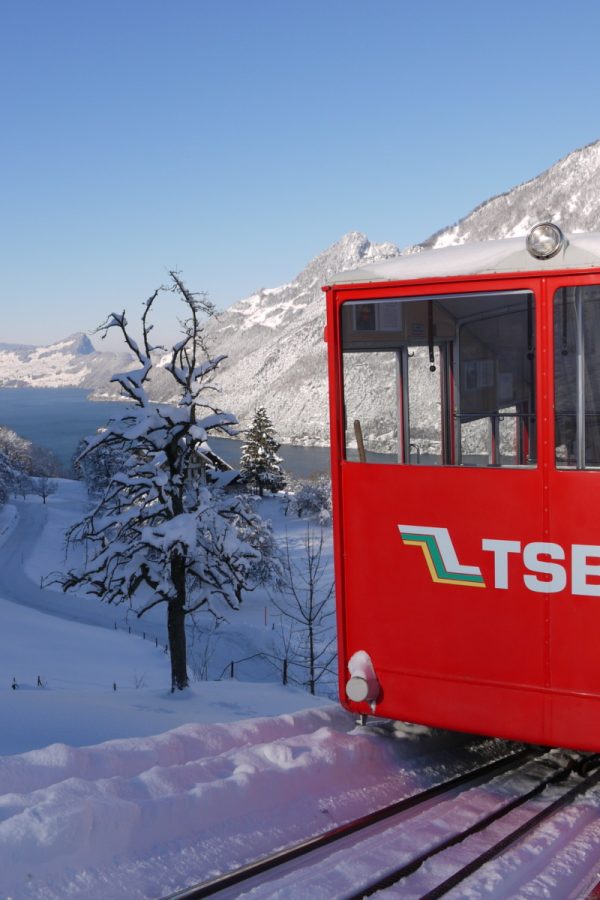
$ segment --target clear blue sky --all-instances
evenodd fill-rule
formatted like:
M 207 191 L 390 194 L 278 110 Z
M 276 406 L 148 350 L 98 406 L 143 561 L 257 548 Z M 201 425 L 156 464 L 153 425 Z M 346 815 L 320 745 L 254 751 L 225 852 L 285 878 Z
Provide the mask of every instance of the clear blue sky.
M 540 173 L 569 152 L 600 137 L 599 5 L 595 0 L 541 3 L 429 0 L 0 0 L 1 192 L 0 196 L 1 340 L 48 344 L 76 330 L 91 330 L 114 308 L 135 314 L 170 266 L 180 268 L 191 289 L 206 290 L 221 308 L 263 286 L 275 286 L 294 277 L 312 257 L 352 229 L 405 246 L 458 219 L 478 203 Z

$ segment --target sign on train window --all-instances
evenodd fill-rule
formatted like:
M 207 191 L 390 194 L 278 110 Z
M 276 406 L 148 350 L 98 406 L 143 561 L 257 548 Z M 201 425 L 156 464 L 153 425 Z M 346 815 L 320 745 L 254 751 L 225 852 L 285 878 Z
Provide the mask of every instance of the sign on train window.
M 562 468 L 596 469 L 600 467 L 600 286 L 563 287 L 556 291 L 554 298 L 554 367 L 555 389 L 555 443 L 556 465 Z
M 534 302 L 530 292 L 518 291 L 346 302 L 341 306 L 346 459 L 355 461 L 428 465 L 521 466 L 535 465 L 536 451 Z
M 353 308 L 354 322 L 354 332 L 398 332 L 402 326 L 402 312 L 400 303 L 391 300 L 391 302 L 361 303 L 355 304 Z

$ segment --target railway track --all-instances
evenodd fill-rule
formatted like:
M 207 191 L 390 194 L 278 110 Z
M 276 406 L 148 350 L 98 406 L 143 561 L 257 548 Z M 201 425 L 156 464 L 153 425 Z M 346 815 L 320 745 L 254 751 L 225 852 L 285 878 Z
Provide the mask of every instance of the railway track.
M 321 872 L 336 855 L 336 865 L 344 867 L 342 853 L 348 853 L 352 866 L 362 845 L 390 843 L 392 856 L 401 857 L 398 863 L 382 867 L 374 863 L 371 872 L 353 880 L 353 889 L 341 893 L 345 900 L 365 897 L 398 884 L 406 885 L 406 896 L 426 897 L 430 900 L 444 895 L 582 794 L 600 782 L 600 754 L 553 753 L 532 747 L 518 751 L 303 842 L 213 879 L 170 895 L 168 900 L 196 900 L 210 896 L 237 897 L 260 886 L 259 896 L 268 897 L 270 893 L 293 897 L 295 892 L 284 882 L 306 885 L 304 896 L 312 895 L 310 885 L 317 886 Z M 469 791 L 477 787 L 492 790 L 499 795 L 491 810 L 480 812 L 461 828 L 452 830 L 418 852 L 396 852 L 408 829 L 415 829 L 417 820 L 438 818 L 445 803 L 460 804 Z M 444 874 L 432 887 L 418 887 L 423 871 L 433 861 Z M 484 846 L 462 858 L 470 840 Z M 458 856 L 452 852 L 459 844 L 462 849 Z

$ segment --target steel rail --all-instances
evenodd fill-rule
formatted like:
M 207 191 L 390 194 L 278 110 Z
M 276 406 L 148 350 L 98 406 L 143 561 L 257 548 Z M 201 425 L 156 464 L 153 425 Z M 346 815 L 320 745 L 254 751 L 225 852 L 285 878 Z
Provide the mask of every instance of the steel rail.
M 380 890 L 397 884 L 415 872 L 424 863 L 486 828 L 542 793 L 547 787 L 558 783 L 581 771 L 582 767 L 600 767 L 600 753 L 573 759 L 542 780 L 530 790 L 505 804 L 470 827 L 453 835 L 404 865 L 388 873 L 383 877 L 356 892 L 347 896 L 346 900 L 368 897 Z M 430 891 L 422 896 L 421 900 L 437 900 L 525 835 L 535 829 L 538 824 L 600 781 L 600 769 L 563 794 L 534 816 L 466 864 Z
M 515 829 L 509 834 L 489 848 L 475 860 L 463 867 L 423 897 L 422 900 L 437 900 L 488 862 L 497 857 L 527 834 L 532 832 L 540 824 L 579 796 L 585 793 L 600 782 L 600 769 L 593 774 L 587 777 L 581 782 L 570 789 L 520 827 Z M 600 757 L 597 763 L 600 767 Z
M 457 789 L 474 783 L 484 778 L 518 769 L 525 763 L 541 756 L 548 751 L 539 747 L 528 747 L 469 771 L 368 814 L 290 847 L 286 848 L 212 879 L 167 895 L 163 900 L 199 900 L 209 897 L 308 854 L 393 816 L 397 815 Z

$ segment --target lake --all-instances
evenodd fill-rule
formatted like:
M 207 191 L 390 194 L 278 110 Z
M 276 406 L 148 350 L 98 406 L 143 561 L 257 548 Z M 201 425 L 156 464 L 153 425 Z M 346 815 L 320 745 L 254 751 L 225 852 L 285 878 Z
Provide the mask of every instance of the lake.
M 7 426 L 25 438 L 52 450 L 68 471 L 74 454 L 80 439 L 92 434 L 112 417 L 122 412 L 124 404 L 117 402 L 92 402 L 87 399 L 88 391 L 76 388 L 0 388 L 0 424 Z M 301 478 L 329 471 L 329 448 L 282 445 L 279 454 L 283 459 L 283 470 L 296 477 Z M 211 447 L 228 462 L 235 467 L 239 464 L 242 442 L 224 438 L 210 438 Z

